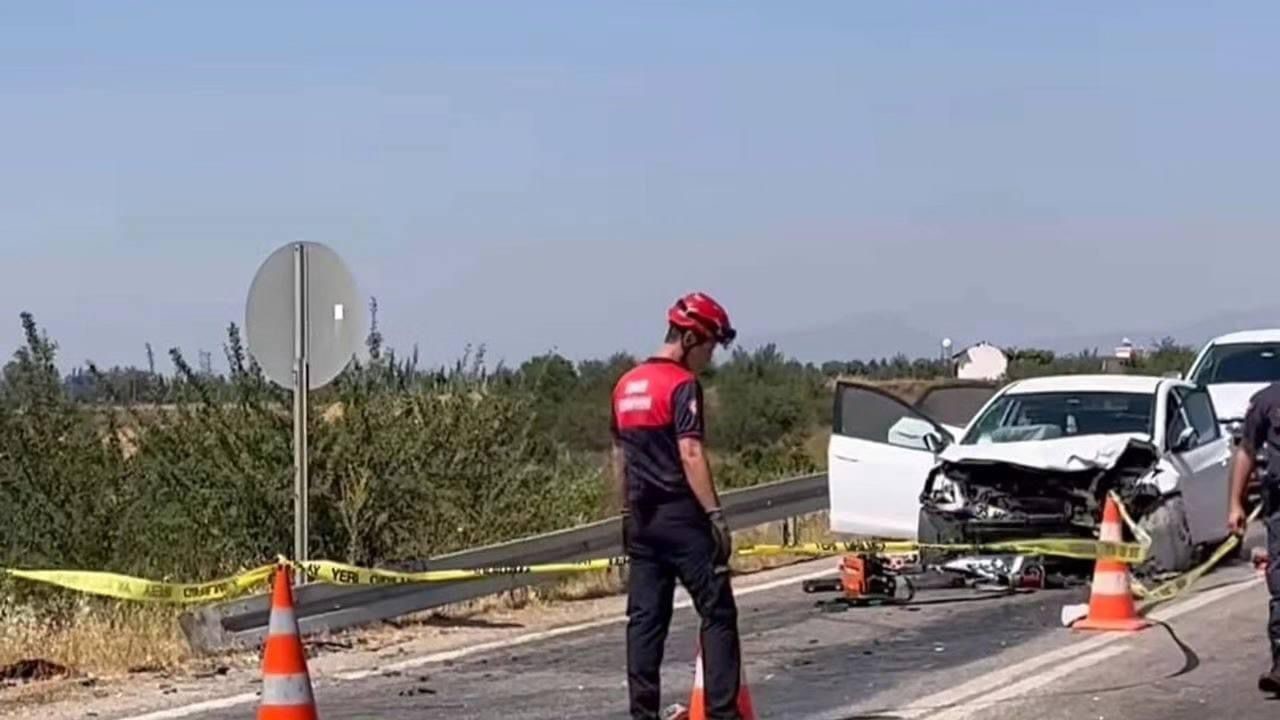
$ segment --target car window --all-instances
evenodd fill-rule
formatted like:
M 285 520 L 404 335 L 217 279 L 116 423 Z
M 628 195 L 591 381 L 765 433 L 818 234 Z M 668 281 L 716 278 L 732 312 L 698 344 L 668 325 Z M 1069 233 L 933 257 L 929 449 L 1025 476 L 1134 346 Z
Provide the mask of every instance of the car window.
M 1136 433 L 1149 435 L 1152 431 L 1154 395 L 1149 393 L 1113 392 L 1046 392 L 1008 394 L 995 401 L 978 419 L 963 440 L 963 444 L 979 444 L 1053 439 L 1061 437 L 1092 434 L 1123 434 Z
M 1221 433 L 1209 394 L 1203 388 L 1191 389 L 1179 387 L 1170 392 L 1168 428 L 1166 432 L 1167 442 L 1173 444 L 1183 429 L 1189 426 L 1195 429 L 1197 436 L 1191 448 L 1199 447 L 1217 440 Z
M 1218 345 L 1209 348 L 1190 380 L 1199 385 L 1227 383 L 1269 383 L 1280 379 L 1280 343 L 1242 343 Z
M 999 389 L 994 383 L 966 382 L 962 384 L 944 385 L 929 388 L 914 406 L 916 410 L 937 422 L 964 427 Z
M 924 439 L 929 432 L 945 438 L 945 433 L 926 417 L 899 400 L 879 390 L 858 385 L 840 384 L 837 388 L 833 427 L 833 433 L 846 437 L 887 444 L 912 450 L 929 451 Z

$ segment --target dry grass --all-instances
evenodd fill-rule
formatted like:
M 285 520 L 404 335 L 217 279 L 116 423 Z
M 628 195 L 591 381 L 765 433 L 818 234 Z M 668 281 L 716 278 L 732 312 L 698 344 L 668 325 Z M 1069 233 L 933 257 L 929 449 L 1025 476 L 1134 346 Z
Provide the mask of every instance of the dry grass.
M 827 511 L 822 511 L 793 519 L 790 529 L 784 533 L 785 522 L 777 522 L 733 534 L 735 546 L 741 548 L 750 545 L 770 545 L 785 544 L 785 540 L 792 544 L 833 541 L 835 537 L 829 531 Z M 799 561 L 812 560 L 813 556 L 783 555 L 735 557 L 732 565 L 736 574 L 748 574 L 792 564 Z
M 67 667 L 75 674 L 101 677 L 145 670 L 150 671 L 176 668 L 193 658 L 177 622 L 180 609 L 167 606 L 91 600 L 85 600 L 67 621 L 55 624 L 43 621 L 24 607 L 0 606 L 0 668 L 24 660 L 41 659 Z

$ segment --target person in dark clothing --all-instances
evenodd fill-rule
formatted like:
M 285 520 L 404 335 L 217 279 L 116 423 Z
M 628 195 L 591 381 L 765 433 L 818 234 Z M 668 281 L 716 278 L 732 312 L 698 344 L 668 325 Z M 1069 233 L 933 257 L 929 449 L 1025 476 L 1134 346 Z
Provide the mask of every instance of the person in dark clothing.
M 1272 662 L 1270 670 L 1258 679 L 1258 688 L 1265 692 L 1280 693 L 1280 383 L 1274 383 L 1252 396 L 1233 463 L 1228 527 L 1236 534 L 1243 534 L 1247 520 L 1245 505 L 1249 482 L 1256 469 L 1260 470 L 1259 484 L 1263 503 L 1262 514 L 1267 534 L 1268 560 L 1266 570 L 1266 580 L 1270 596 L 1269 617 L 1267 628 Z
M 629 560 L 627 662 L 630 713 L 633 720 L 658 720 L 660 707 L 660 669 L 673 609 L 673 595 L 677 580 L 686 588 L 701 619 L 700 640 L 704 665 L 708 715 L 711 720 L 742 720 L 736 706 L 739 690 L 741 660 L 736 606 L 729 577 L 731 539 L 704 451 L 703 393 L 696 374 L 710 364 L 716 345 L 729 346 L 736 334 L 723 307 L 704 293 L 692 293 L 678 300 L 668 313 L 669 330 L 661 351 L 624 375 L 613 390 L 612 407 L 614 475 L 623 510 L 623 546 Z

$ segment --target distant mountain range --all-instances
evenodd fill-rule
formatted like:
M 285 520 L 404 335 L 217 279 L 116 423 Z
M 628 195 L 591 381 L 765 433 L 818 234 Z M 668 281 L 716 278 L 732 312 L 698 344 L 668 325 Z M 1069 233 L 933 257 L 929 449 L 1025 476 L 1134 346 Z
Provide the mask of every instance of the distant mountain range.
M 1119 327 L 1090 332 L 1059 317 L 1018 307 L 992 306 L 955 320 L 955 306 L 908 312 L 884 311 L 851 315 L 837 322 L 804 330 L 743 338 L 745 347 L 773 342 L 786 354 L 804 361 L 846 360 L 891 357 L 901 352 L 912 358 L 940 356 L 942 337 L 951 337 L 956 350 L 982 340 L 1003 347 L 1035 347 L 1061 352 L 1076 352 L 1087 349 L 1108 352 L 1126 338 L 1139 345 L 1147 345 L 1169 335 L 1182 344 L 1198 346 L 1214 336 L 1237 330 L 1280 326 L 1280 308 L 1255 308 L 1224 312 L 1201 318 L 1182 320 L 1172 318 L 1164 325 L 1153 323 L 1145 327 Z

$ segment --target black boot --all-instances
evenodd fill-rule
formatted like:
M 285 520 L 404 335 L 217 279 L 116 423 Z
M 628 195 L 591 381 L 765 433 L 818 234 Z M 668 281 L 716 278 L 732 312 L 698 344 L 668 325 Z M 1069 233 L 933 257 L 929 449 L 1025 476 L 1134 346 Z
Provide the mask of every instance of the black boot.
M 1258 687 L 1260 691 L 1275 694 L 1280 694 L 1280 665 L 1272 668 L 1269 672 L 1260 676 L 1258 680 Z

